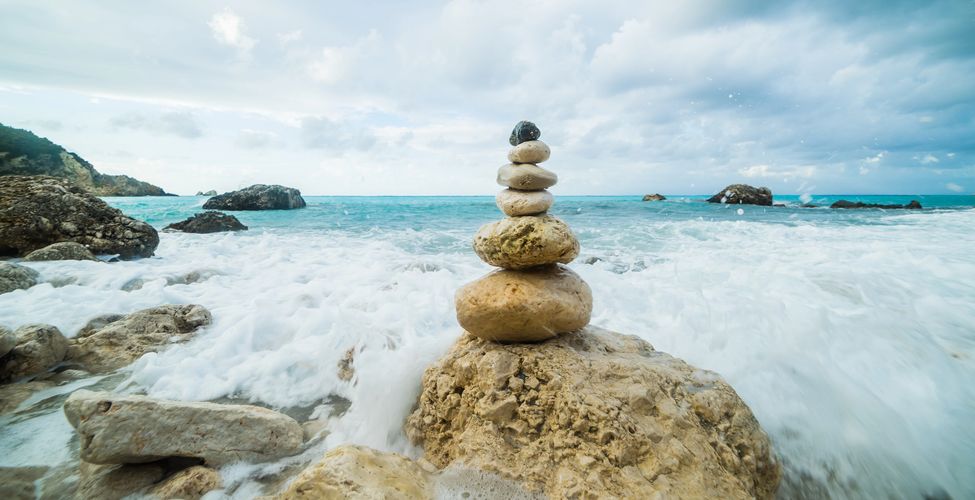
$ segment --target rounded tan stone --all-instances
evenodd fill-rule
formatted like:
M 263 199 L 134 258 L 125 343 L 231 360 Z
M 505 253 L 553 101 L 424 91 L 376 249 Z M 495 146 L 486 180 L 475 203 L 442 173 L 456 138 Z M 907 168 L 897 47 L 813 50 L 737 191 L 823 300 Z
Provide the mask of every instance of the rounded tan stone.
M 476 254 L 488 264 L 507 269 L 523 269 L 541 265 L 559 263 L 569 263 L 578 255 L 580 248 L 579 242 L 566 224 L 559 219 L 547 215 L 535 216 L 511 217 L 483 225 L 475 235 L 473 246 Z
M 508 164 L 499 168 L 497 179 L 498 184 L 512 188 L 522 190 L 539 190 L 548 188 L 556 184 L 558 180 L 557 175 L 552 172 L 533 164 Z
M 516 164 L 535 164 L 544 162 L 550 158 L 550 148 L 542 141 L 534 140 L 536 141 L 526 141 L 516 146 L 509 151 L 508 158 L 509 161 Z
M 522 271 L 498 270 L 460 288 L 454 297 L 458 322 L 466 331 L 482 339 L 501 342 L 537 342 L 586 327 L 590 319 L 592 308 L 592 293 L 588 285 L 575 273 L 563 266 L 553 265 Z
M 554 198 L 550 192 L 546 190 L 532 191 L 523 191 L 509 188 L 499 192 L 496 198 L 496 203 L 499 209 L 508 216 L 516 217 L 514 216 L 535 215 L 544 213 L 554 204 Z

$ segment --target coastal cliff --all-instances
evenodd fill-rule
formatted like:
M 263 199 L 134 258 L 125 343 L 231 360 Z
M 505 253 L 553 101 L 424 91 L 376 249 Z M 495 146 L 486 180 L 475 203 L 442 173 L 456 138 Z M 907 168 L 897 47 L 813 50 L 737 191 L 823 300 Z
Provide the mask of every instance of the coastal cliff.
M 66 179 L 78 185 L 95 196 L 163 196 L 168 194 L 161 188 L 125 175 L 110 175 L 99 173 L 94 166 L 75 153 L 69 152 L 60 146 L 27 130 L 19 129 L 0 124 L 0 176 L 17 175 L 46 175 Z

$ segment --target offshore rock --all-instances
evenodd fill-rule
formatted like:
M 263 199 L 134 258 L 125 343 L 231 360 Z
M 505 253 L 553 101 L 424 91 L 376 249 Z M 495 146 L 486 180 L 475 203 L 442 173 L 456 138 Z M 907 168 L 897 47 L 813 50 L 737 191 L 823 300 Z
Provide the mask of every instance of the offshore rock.
M 892 209 L 921 209 L 923 208 L 918 201 L 914 200 L 905 205 L 897 204 L 875 204 L 859 202 L 851 202 L 847 200 L 839 200 L 830 206 L 830 208 L 839 209 L 858 209 L 869 208 Z
M 541 190 L 553 186 L 558 182 L 558 178 L 556 174 L 543 168 L 533 164 L 508 164 L 499 168 L 496 182 L 500 185 L 519 190 Z
M 170 224 L 163 229 L 174 230 L 190 233 L 203 233 L 201 234 L 229 231 L 238 231 L 249 229 L 244 225 L 234 216 L 215 211 L 208 211 L 196 214 L 183 221 Z
M 128 365 L 146 353 L 159 351 L 175 342 L 183 342 L 194 336 L 198 328 L 210 324 L 212 320 L 210 312 L 200 305 L 164 305 L 139 311 L 109 322 L 113 316 L 102 316 L 93 320 L 70 343 L 67 357 L 72 361 L 82 364 L 86 370 L 97 373 L 108 372 Z
M 278 185 L 269 185 L 257 184 L 243 189 L 218 195 L 211 198 L 203 205 L 203 209 L 226 210 L 281 210 L 301 208 L 306 206 L 305 200 L 303 199 L 299 190 Z
M 205 192 L 201 191 L 198 191 L 195 196 L 206 196 L 210 197 L 215 196 L 218 194 L 215 190 L 210 190 Z
M 542 141 L 533 140 L 521 143 L 509 151 L 508 155 L 508 159 L 511 163 L 520 164 L 528 163 L 533 164 L 541 163 L 549 159 L 551 152 L 549 147 Z
M 581 332 L 563 335 L 539 344 L 499 344 L 464 335 L 442 359 L 426 370 L 417 408 L 406 423 L 406 432 L 413 442 L 423 447 L 426 459 L 439 468 L 461 465 L 495 473 L 523 484 L 527 489 L 543 492 L 550 498 L 679 498 L 772 499 L 781 475 L 768 438 L 745 403 L 717 374 L 695 368 L 660 351 L 641 339 L 589 326 Z
M 0 262 L 0 294 L 11 292 L 20 289 L 26 289 L 35 285 L 39 276 L 38 272 L 28 267 L 6 262 Z
M 768 206 L 772 206 L 772 192 L 766 187 L 757 188 L 752 186 L 741 184 L 728 185 L 725 189 L 706 200 L 710 203 L 747 204 Z
M 66 242 L 55 243 L 46 247 L 31 252 L 24 257 L 24 261 L 46 261 L 69 260 L 80 260 L 97 261 L 96 257 L 82 244 L 68 241 Z
M 36 324 L 22 326 L 15 331 L 16 345 L 4 356 L 0 360 L 0 381 L 8 381 L 43 372 L 61 362 L 65 357 L 68 345 L 68 341 L 56 327 L 49 325 Z
M 532 141 L 536 140 L 540 137 L 541 133 L 538 127 L 533 123 L 529 121 L 520 121 L 515 126 L 509 138 L 509 142 L 512 146 L 516 146 L 527 141 Z
M 302 429 L 294 419 L 278 412 L 256 406 L 172 401 L 83 390 L 72 393 L 63 406 L 65 414 L 80 436 L 80 458 L 88 463 L 101 464 L 145 463 L 171 457 L 190 457 L 203 459 L 207 465 L 217 466 L 238 461 L 267 461 L 294 454 L 301 450 Z
M 398 454 L 381 452 L 361 446 L 344 445 L 327 452 L 322 460 L 304 470 L 285 491 L 273 498 L 280 500 L 305 499 L 351 500 L 394 499 L 433 499 L 433 491 L 429 475 L 415 462 Z
M 507 269 L 523 269 L 540 265 L 571 262 L 578 254 L 580 250 L 579 242 L 567 225 L 559 219 L 548 215 L 536 216 L 511 217 L 483 225 L 475 235 L 473 246 L 476 254 L 488 264 Z
M 77 186 L 65 180 L 42 176 L 0 176 L 0 255 L 23 255 L 57 242 L 72 241 L 83 245 L 95 254 L 118 254 L 123 260 L 151 256 L 159 243 L 158 233 L 149 224 L 133 219 Z
M 563 333 L 577 330 L 587 325 L 591 317 L 592 305 L 592 293 L 588 285 L 575 273 L 563 266 L 553 265 L 522 271 L 498 270 L 460 288 L 455 295 L 455 305 L 458 322 L 466 331 L 482 339 L 500 342 L 535 342 L 551 338 Z
M 496 203 L 499 209 L 508 216 L 513 217 L 528 215 L 536 215 L 545 213 L 554 203 L 554 198 L 550 192 L 546 190 L 528 191 L 522 191 L 510 188 L 500 191 L 496 197 Z
M 646 194 L 642 199 L 642 201 L 661 201 L 666 200 L 666 197 L 660 194 Z

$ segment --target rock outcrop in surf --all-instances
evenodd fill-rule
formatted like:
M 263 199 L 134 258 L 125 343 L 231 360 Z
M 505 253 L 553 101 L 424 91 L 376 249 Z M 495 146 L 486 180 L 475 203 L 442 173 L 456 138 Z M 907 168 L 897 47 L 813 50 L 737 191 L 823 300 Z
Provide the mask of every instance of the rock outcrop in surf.
M 718 193 L 706 200 L 710 203 L 735 204 L 746 204 L 767 206 L 771 206 L 773 197 L 770 189 L 766 187 L 755 187 L 743 184 L 733 184 L 726 187 Z
M 298 189 L 277 185 L 270 185 L 256 184 L 243 189 L 222 194 L 212 197 L 203 205 L 203 209 L 236 211 L 257 210 L 283 210 L 301 208 L 305 207 L 306 203 Z

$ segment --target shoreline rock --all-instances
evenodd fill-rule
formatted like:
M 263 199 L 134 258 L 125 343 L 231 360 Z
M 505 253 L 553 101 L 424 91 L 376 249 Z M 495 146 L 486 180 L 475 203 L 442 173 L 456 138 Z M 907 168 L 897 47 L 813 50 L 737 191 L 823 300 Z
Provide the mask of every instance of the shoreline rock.
M 163 230 L 172 230 L 190 233 L 206 234 L 218 232 L 248 230 L 247 226 L 242 224 L 235 216 L 216 211 L 206 211 L 194 215 L 182 221 L 167 225 Z
M 354 445 L 343 445 L 328 451 L 320 461 L 308 467 L 298 475 L 284 491 L 272 497 L 276 500 L 321 499 L 433 499 L 433 490 L 429 473 L 421 468 L 417 463 L 399 454 L 380 452 L 366 447 Z
M 13 380 L 42 373 L 57 365 L 65 359 L 68 346 L 68 341 L 55 326 L 41 324 L 32 324 L 22 326 L 15 331 L 16 344 L 9 352 L 0 358 L 0 382 Z
M 20 289 L 27 289 L 37 284 L 39 273 L 33 269 L 20 265 L 7 262 L 0 262 L 0 294 L 8 293 Z
M 853 202 L 846 200 L 838 200 L 831 205 L 830 208 L 837 209 L 863 209 L 868 208 L 891 209 L 907 209 L 918 210 L 923 208 L 918 201 L 914 200 L 905 205 L 897 204 L 876 204 L 859 202 Z
M 307 205 L 299 190 L 279 185 L 270 185 L 256 184 L 243 189 L 222 194 L 212 197 L 203 205 L 204 209 L 239 211 L 256 210 L 282 210 L 302 208 Z
M 734 204 L 747 204 L 765 206 L 771 206 L 773 197 L 771 191 L 766 187 L 761 187 L 757 188 L 749 185 L 741 184 L 734 184 L 728 186 L 718 193 L 705 201 L 711 203 Z
M 24 261 L 52 261 L 65 260 L 94 261 L 98 260 L 87 247 L 79 243 L 67 241 L 65 242 L 55 243 L 31 252 L 24 257 Z

